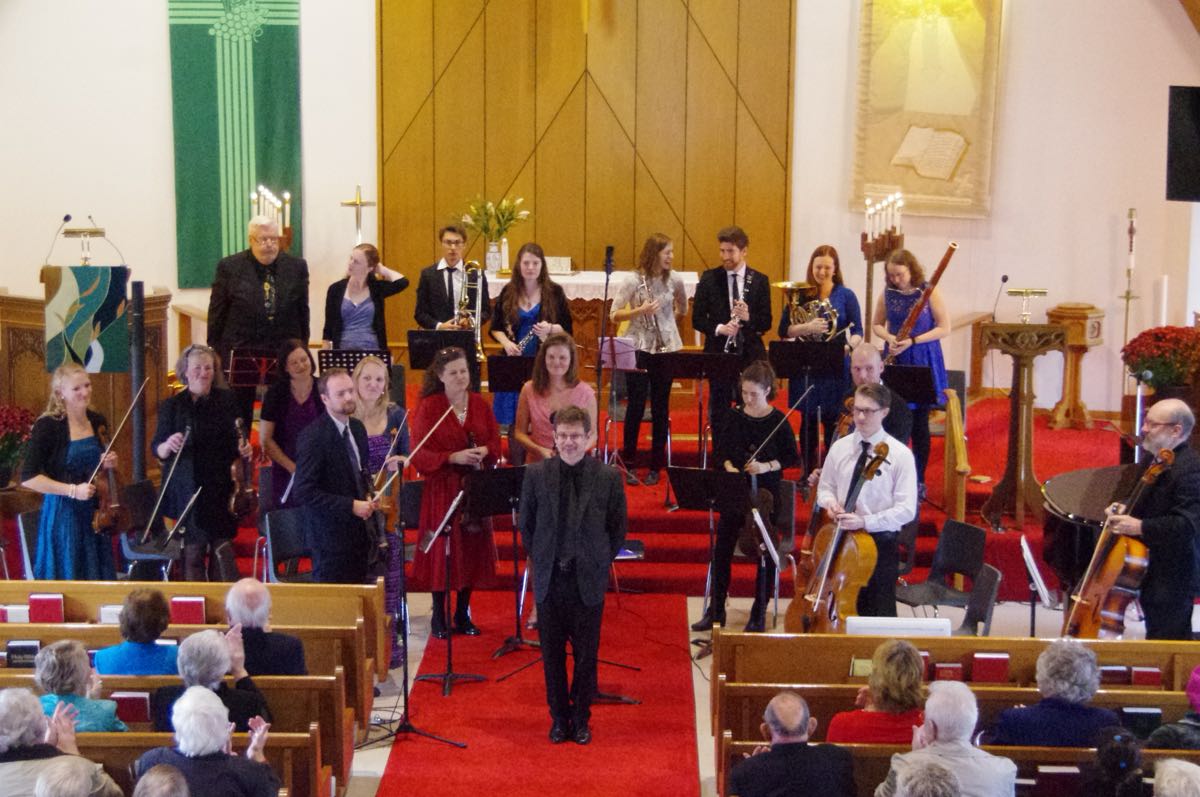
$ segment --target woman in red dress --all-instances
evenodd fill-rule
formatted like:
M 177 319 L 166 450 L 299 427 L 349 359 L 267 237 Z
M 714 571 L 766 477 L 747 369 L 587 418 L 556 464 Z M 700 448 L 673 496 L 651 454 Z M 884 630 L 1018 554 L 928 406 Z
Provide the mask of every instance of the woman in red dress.
M 494 466 L 501 450 L 497 423 L 490 407 L 479 395 L 470 391 L 470 372 L 464 351 L 458 347 L 440 350 L 424 375 L 420 404 L 410 422 L 414 446 L 437 427 L 409 462 L 424 476 L 419 527 L 421 536 L 436 529 L 462 486 L 464 475 L 474 469 Z M 433 592 L 432 636 L 444 640 L 449 632 L 446 621 L 446 589 L 459 591 L 454 616 L 454 632 L 475 636 L 481 632 L 470 619 L 469 604 L 472 587 L 489 583 L 495 576 L 497 559 L 490 518 L 463 524 L 460 512 L 453 519 L 450 537 L 450 585 L 446 584 L 444 546 L 438 541 L 428 553 L 416 552 L 413 564 L 414 581 Z M 437 425 L 449 407 L 453 410 Z

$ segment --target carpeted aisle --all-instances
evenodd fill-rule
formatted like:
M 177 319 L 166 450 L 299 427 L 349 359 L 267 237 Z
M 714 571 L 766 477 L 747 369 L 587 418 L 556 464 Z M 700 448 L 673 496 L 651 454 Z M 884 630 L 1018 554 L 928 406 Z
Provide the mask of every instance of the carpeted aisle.
M 486 632 L 478 638 L 454 637 L 454 671 L 486 675 L 484 683 L 456 683 L 450 697 L 442 697 L 440 682 L 419 682 L 412 691 L 413 723 L 421 729 L 469 744 L 465 751 L 414 736 L 401 738 L 393 747 L 378 793 L 421 797 L 425 795 L 547 795 L 569 790 L 570 795 L 667 795 L 683 797 L 699 794 L 693 691 L 686 621 L 686 599 L 680 595 L 622 595 L 619 604 L 611 592 L 605 604 L 600 658 L 640 666 L 639 672 L 600 663 L 599 690 L 641 699 L 641 706 L 595 704 L 591 724 L 595 738 L 589 746 L 548 743 L 549 723 L 540 663 L 501 683 L 494 679 L 535 658 L 536 652 L 522 651 L 493 660 L 490 655 L 513 629 L 511 592 L 477 592 L 472 600 L 474 620 Z M 421 673 L 445 671 L 445 643 L 430 639 L 421 666 Z

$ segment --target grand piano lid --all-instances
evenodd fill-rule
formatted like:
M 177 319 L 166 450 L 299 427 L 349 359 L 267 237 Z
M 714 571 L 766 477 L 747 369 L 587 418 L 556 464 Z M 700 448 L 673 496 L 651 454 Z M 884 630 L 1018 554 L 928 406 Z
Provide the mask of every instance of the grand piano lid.
M 1122 500 L 1131 493 L 1136 482 L 1139 466 L 1133 463 L 1105 467 L 1085 469 L 1063 473 L 1049 479 L 1041 486 L 1047 507 L 1056 514 L 1071 521 L 1099 526 L 1103 525 L 1106 508 L 1115 500 Z

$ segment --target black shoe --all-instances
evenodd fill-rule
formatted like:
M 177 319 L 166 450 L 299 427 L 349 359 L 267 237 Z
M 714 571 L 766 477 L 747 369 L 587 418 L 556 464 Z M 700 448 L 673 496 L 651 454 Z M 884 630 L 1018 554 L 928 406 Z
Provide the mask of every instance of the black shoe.
M 643 482 L 646 486 L 654 486 L 658 484 L 660 480 L 660 472 L 657 470 L 650 470 L 645 478 Z
M 448 638 L 448 631 L 444 626 L 436 625 L 431 625 L 431 637 L 441 640 L 444 640 Z
M 556 720 L 552 724 L 548 737 L 552 744 L 559 744 L 565 741 L 570 734 L 570 729 L 568 723 Z
M 926 485 L 923 483 L 918 483 L 918 500 L 922 501 L 926 500 L 927 492 Z
M 639 486 L 642 484 L 638 479 L 634 470 L 630 469 L 626 471 L 625 480 L 626 484 L 630 486 Z
M 589 744 L 592 738 L 592 734 L 588 725 L 584 724 L 575 729 L 572 735 L 572 739 L 576 744 L 583 745 Z
M 765 631 L 765 623 L 764 618 L 761 614 L 757 614 L 752 612 L 746 625 L 743 629 L 745 633 L 761 633 Z
M 481 631 L 469 618 L 461 621 L 456 620 L 455 627 L 455 632 L 459 634 L 470 636 L 479 636 Z
M 715 623 L 720 623 L 723 627 L 725 624 L 725 618 L 724 613 L 715 613 L 710 610 L 704 614 L 700 620 L 690 626 L 692 631 L 701 632 L 706 631 L 710 631 Z

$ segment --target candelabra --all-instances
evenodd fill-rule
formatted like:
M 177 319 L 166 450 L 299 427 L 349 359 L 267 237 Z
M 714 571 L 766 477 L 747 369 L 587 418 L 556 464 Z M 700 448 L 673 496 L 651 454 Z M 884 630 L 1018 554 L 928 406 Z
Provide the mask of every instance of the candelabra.
M 864 338 L 869 341 L 872 335 L 874 299 L 874 263 L 886 260 L 892 251 L 903 248 L 904 240 L 902 221 L 903 197 L 898 191 L 875 203 L 869 198 L 865 201 L 864 227 L 860 240 L 860 249 L 866 262 L 866 287 L 864 325 Z

